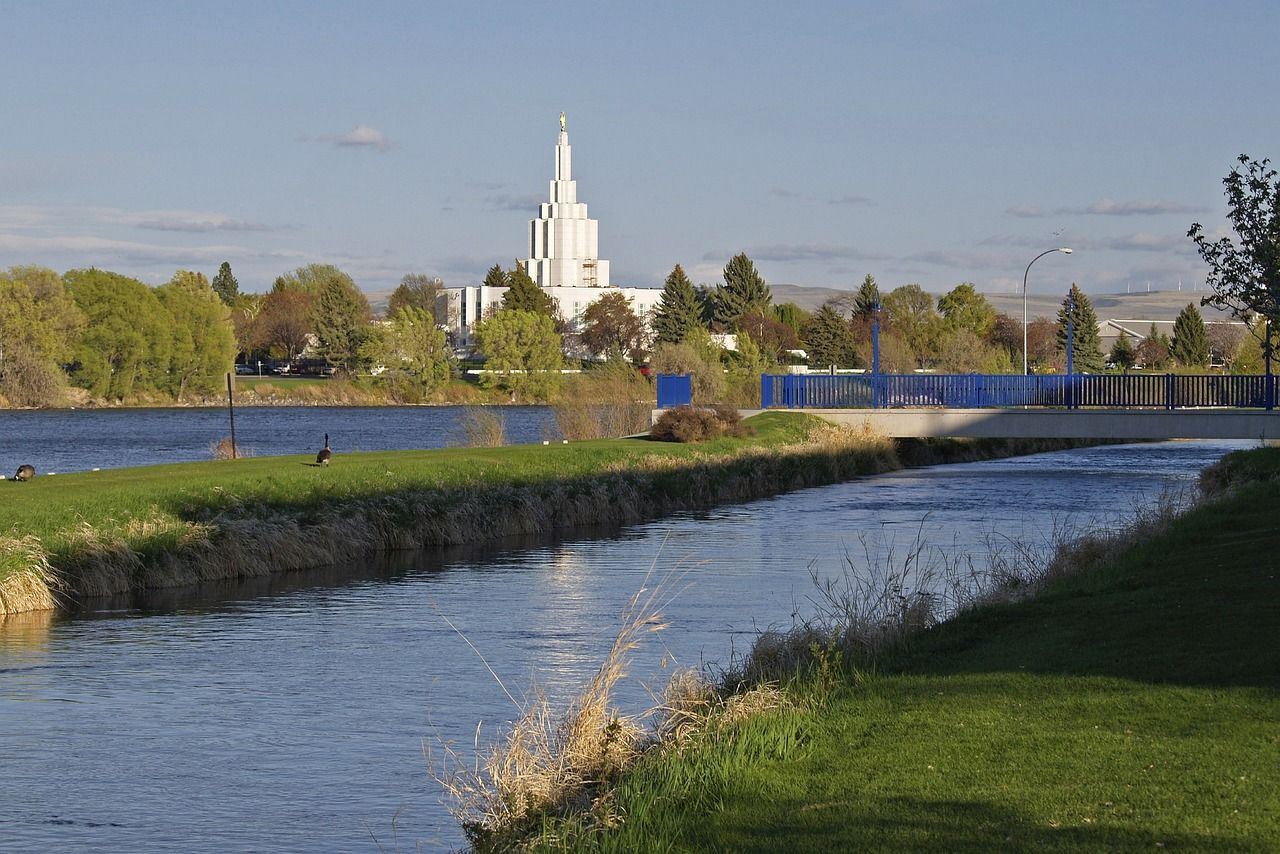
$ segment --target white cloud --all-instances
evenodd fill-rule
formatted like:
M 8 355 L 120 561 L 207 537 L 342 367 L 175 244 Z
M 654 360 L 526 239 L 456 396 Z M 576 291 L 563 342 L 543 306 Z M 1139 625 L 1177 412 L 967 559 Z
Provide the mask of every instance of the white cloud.
M 80 262 L 102 265 L 122 260 L 136 263 L 190 265 L 240 259 L 302 259 L 303 253 L 287 250 L 260 251 L 234 245 L 218 245 L 187 247 L 171 246 L 90 236 L 64 236 L 46 237 L 21 234 L 0 233 L 0 250 L 16 256 L 55 258 L 63 265 Z
M 1039 218 L 1062 215 L 1083 216 L 1118 216 L 1188 214 L 1202 213 L 1205 209 L 1169 200 L 1133 200 L 1119 201 L 1108 199 L 1103 199 L 1085 206 L 1047 209 L 1038 207 L 1011 207 L 1005 210 L 1007 214 L 1020 218 Z
M 321 139 L 339 147 L 358 148 L 370 148 L 381 151 L 388 150 L 391 146 L 391 140 L 381 131 L 363 124 L 359 124 L 346 134 L 322 136 Z
M 886 256 L 864 252 L 850 246 L 835 244 L 778 244 L 750 247 L 743 250 L 752 260 L 781 262 L 847 259 L 870 260 L 880 259 Z M 731 253 L 709 252 L 703 255 L 703 261 L 713 261 L 721 258 L 728 259 Z

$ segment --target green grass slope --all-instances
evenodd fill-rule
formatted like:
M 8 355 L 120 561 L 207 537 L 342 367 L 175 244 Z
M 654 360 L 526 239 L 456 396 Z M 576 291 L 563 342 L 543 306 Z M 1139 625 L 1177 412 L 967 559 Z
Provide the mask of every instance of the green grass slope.
M 624 821 L 604 835 L 573 822 L 548 824 L 543 844 L 591 850 L 847 851 L 1280 851 L 1280 530 L 1275 523 L 1280 481 L 1254 481 L 1174 522 L 1170 530 L 1125 552 L 1119 559 L 1057 582 L 1036 600 L 979 608 L 925 633 L 873 675 L 850 678 L 801 711 L 776 713 L 711 737 L 700 747 L 643 761 L 612 794 L 606 810 Z M 1269 476 L 1280 468 L 1280 450 L 1237 455 L 1224 467 L 1237 481 Z M 795 690 L 815 694 L 813 684 Z

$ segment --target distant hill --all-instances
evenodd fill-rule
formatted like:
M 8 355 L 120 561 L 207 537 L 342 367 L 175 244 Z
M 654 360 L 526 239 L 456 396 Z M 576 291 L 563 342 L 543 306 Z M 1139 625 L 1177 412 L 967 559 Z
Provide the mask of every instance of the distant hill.
M 1154 291 L 1128 294 L 1088 294 L 1100 322 L 1114 319 L 1123 320 L 1159 320 L 1172 321 L 1188 303 L 1198 304 L 1203 292 L 1181 291 Z M 853 295 L 851 290 L 781 284 L 770 284 L 775 303 L 793 302 L 809 310 L 819 308 L 828 298 Z M 1042 316 L 1054 318 L 1061 305 L 1062 295 L 1029 294 L 1027 300 L 1027 312 L 1030 319 Z M 1020 319 L 1022 312 L 1022 295 L 986 293 L 986 297 L 997 310 Z M 1199 308 L 1207 321 L 1229 319 L 1229 314 L 1212 307 L 1206 306 Z

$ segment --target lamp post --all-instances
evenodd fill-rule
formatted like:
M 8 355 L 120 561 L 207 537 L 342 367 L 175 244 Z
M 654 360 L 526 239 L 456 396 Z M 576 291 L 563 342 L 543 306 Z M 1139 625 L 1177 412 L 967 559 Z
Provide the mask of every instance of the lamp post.
M 1065 247 L 1061 247 L 1044 251 L 1031 260 L 1024 271 L 1023 304 L 1023 377 L 1027 376 L 1028 362 L 1027 311 L 1027 286 L 1029 271 L 1032 265 L 1038 260 L 1046 255 L 1058 252 L 1070 255 L 1073 249 Z

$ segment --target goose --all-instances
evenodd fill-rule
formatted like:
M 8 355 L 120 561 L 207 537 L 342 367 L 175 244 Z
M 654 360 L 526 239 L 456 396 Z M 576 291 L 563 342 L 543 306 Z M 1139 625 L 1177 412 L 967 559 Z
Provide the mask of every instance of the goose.
M 36 474 L 34 467 L 29 464 L 23 464 L 18 467 L 14 479 L 17 481 L 23 481 L 23 482 L 31 480 Z
M 324 437 L 324 447 L 318 453 L 316 459 L 317 464 L 328 465 L 333 455 L 329 445 L 329 435 L 326 433 Z

